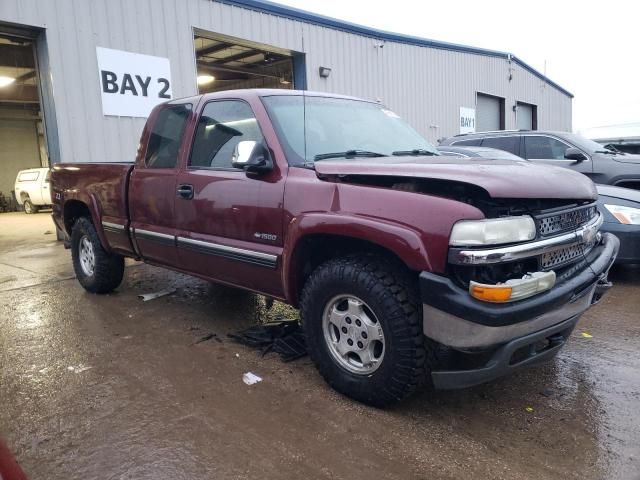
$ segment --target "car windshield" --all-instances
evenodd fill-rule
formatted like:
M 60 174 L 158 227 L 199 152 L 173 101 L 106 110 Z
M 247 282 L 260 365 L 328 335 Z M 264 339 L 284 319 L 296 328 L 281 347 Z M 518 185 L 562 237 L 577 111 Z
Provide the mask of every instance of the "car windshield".
M 434 147 L 396 114 L 378 104 L 364 101 L 319 96 L 285 95 L 262 97 L 290 164 L 297 165 L 328 159 L 349 160 L 361 157 L 391 156 L 395 152 L 404 151 L 438 155 Z
M 606 146 L 596 142 L 581 135 L 577 134 L 570 133 L 562 134 L 568 141 L 572 143 L 579 148 L 591 154 L 597 152 L 613 152 L 615 151 L 606 147 Z

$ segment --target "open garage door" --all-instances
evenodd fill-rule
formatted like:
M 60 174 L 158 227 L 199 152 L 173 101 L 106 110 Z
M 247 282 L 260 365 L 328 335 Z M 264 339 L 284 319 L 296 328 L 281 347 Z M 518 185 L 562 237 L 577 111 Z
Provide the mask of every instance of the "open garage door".
M 199 93 L 207 93 L 225 90 L 251 88 L 265 88 L 290 89 L 294 88 L 294 64 L 301 60 L 292 52 L 216 34 L 205 32 L 197 30 L 194 36 Z M 296 85 L 297 89 L 305 86 Z
M 500 97 L 478 93 L 477 95 L 476 116 L 476 132 L 503 130 L 504 128 L 504 99 Z
M 10 211 L 18 209 L 13 192 L 16 176 L 20 170 L 49 166 L 39 94 L 38 76 L 35 51 L 35 39 L 0 33 L 0 211 Z

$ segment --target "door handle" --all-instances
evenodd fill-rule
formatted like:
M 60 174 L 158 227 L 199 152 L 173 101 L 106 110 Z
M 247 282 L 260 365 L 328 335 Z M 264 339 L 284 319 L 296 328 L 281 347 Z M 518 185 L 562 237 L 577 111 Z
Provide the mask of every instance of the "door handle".
M 194 195 L 194 192 L 193 185 L 187 184 L 182 184 L 178 186 L 177 193 L 178 196 L 184 199 L 192 199 Z

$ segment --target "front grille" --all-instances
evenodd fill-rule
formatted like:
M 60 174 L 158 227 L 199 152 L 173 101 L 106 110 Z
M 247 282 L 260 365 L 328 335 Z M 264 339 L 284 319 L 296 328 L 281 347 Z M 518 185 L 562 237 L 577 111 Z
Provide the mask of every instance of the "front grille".
M 586 206 L 575 208 L 564 212 L 542 215 L 536 217 L 536 221 L 539 235 L 545 237 L 562 233 L 567 231 L 574 230 L 587 223 L 597 215 L 597 208 L 594 204 Z
M 596 243 L 593 241 L 590 243 L 581 244 L 568 247 L 542 254 L 540 258 L 540 266 L 543 270 L 547 270 L 567 264 L 589 253 Z

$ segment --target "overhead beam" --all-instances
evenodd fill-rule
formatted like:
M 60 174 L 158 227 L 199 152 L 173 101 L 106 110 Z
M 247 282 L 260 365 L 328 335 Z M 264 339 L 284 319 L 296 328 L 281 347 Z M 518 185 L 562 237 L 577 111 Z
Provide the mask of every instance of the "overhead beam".
M 35 68 L 35 63 L 33 55 L 33 51 L 30 44 L 23 46 L 4 44 L 0 46 L 0 66 L 24 68 Z
M 222 65 L 230 63 L 261 54 L 264 52 L 257 50 L 247 50 L 249 51 L 240 52 L 236 54 L 223 58 L 208 62 L 209 65 Z
M 6 87 L 0 88 L 0 102 L 17 103 L 39 103 L 38 91 L 36 86 L 28 85 L 17 85 L 13 84 Z
M 196 57 L 203 56 L 212 54 L 228 49 L 233 45 L 222 43 L 223 44 L 213 45 L 196 50 Z

